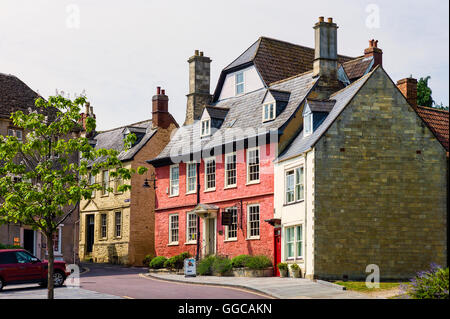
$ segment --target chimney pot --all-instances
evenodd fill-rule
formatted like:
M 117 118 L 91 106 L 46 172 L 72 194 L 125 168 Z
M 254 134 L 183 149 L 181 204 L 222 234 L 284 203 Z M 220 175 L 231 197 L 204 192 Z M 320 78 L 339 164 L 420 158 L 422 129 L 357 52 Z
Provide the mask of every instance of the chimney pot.
M 165 89 L 162 89 L 161 93 L 162 91 L 162 95 L 165 95 Z
M 375 58 L 374 59 L 374 67 L 377 65 L 382 65 L 382 55 L 383 53 L 381 49 L 379 48 L 378 47 L 378 40 L 371 39 L 370 41 L 369 39 L 369 47 L 364 50 L 364 55 L 366 58 L 371 57 Z
M 324 17 L 322 16 L 319 17 L 319 22 L 324 22 Z
M 200 51 L 200 56 L 203 56 L 203 51 Z
M 159 95 L 160 95 L 161 87 L 159 86 L 157 86 L 157 90 L 156 94 Z
M 199 54 L 199 50 L 195 50 L 195 56 L 198 56 Z
M 328 23 L 333 23 L 333 18 L 331 17 L 328 18 Z

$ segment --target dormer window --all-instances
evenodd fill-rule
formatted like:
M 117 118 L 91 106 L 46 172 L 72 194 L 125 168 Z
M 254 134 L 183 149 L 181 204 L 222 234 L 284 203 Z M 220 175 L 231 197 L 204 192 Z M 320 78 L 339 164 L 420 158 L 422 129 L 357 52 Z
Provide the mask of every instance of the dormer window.
M 211 124 L 210 119 L 206 119 L 201 122 L 202 123 L 201 134 L 202 138 L 204 136 L 209 136 L 210 134 L 211 128 Z
M 275 103 L 270 103 L 263 105 L 263 122 L 264 122 L 275 119 Z
M 236 95 L 240 95 L 240 94 L 244 93 L 244 73 L 242 72 L 238 72 L 235 76 L 235 85 L 236 91 L 235 89 Z
M 304 136 L 310 135 L 313 131 L 313 114 L 311 113 L 309 113 L 304 115 Z

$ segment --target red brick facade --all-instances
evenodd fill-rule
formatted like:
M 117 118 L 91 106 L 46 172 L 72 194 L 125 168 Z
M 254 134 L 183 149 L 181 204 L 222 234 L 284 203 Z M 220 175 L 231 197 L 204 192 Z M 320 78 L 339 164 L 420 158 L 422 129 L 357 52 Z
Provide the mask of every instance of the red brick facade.
M 261 145 L 260 150 L 259 183 L 253 184 L 247 184 L 247 152 L 243 150 L 236 151 L 236 163 L 237 186 L 232 188 L 225 188 L 225 170 L 224 155 L 216 156 L 216 190 L 205 192 L 205 165 L 203 159 L 200 166 L 200 203 L 218 206 L 220 211 L 217 215 L 215 250 L 217 255 L 225 255 L 231 258 L 241 254 L 259 255 L 263 254 L 273 259 L 273 226 L 263 220 L 273 219 L 273 193 L 274 189 L 273 172 L 274 147 L 267 145 Z M 186 194 L 186 163 L 179 163 L 179 196 L 169 197 L 168 190 L 170 186 L 170 165 L 156 168 L 157 187 L 156 194 L 157 198 L 155 220 L 155 248 L 158 256 L 172 256 L 187 251 L 195 256 L 197 247 L 195 243 L 186 244 L 186 219 L 187 213 L 193 210 L 197 204 L 197 193 Z M 225 240 L 225 234 L 226 228 L 221 225 L 222 210 L 232 206 L 238 207 L 237 220 L 237 240 L 229 241 Z M 248 239 L 247 215 L 249 205 L 259 205 L 259 239 Z M 179 222 L 179 239 L 177 245 L 169 245 L 169 218 L 170 214 L 178 214 Z M 200 239 L 203 239 L 203 219 L 200 219 Z

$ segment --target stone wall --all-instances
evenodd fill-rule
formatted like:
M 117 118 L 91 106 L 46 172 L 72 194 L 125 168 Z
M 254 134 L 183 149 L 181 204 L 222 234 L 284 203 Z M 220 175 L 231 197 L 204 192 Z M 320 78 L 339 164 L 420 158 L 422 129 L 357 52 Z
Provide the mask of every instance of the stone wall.
M 324 278 L 342 278 L 345 274 L 351 279 L 361 279 L 366 277 L 366 265 L 378 264 L 382 279 L 410 278 L 418 271 L 428 269 L 431 262 L 446 265 L 447 255 L 446 221 L 447 203 L 447 162 L 445 150 L 408 103 L 382 68 L 378 68 L 316 145 L 315 149 L 314 276 Z

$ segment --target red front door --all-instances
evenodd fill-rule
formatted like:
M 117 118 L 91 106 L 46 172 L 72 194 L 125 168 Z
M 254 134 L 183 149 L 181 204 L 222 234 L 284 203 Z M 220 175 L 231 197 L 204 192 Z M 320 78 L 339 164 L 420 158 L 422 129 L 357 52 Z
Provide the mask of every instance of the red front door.
M 279 270 L 277 266 L 281 261 L 281 228 L 274 228 L 274 251 L 275 263 L 274 267 L 275 271 L 275 276 L 280 276 Z

